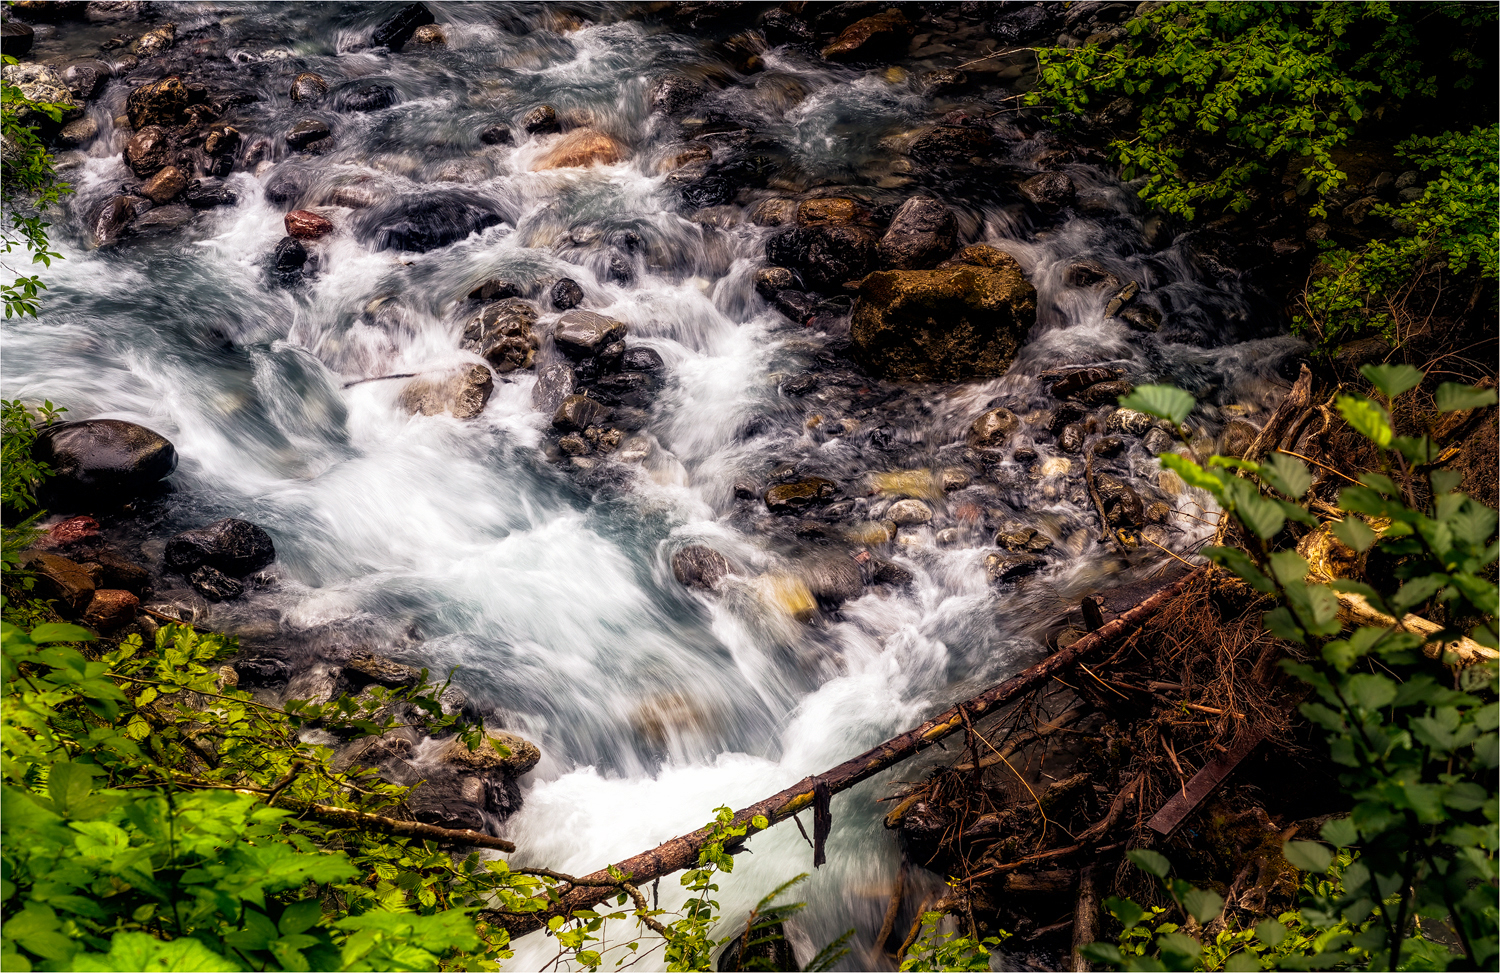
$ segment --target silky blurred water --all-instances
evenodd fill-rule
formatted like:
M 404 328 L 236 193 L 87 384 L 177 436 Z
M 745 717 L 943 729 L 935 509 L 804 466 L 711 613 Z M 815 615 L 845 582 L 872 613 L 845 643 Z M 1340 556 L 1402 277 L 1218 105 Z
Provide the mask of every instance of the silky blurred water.
M 558 33 L 556 11 L 537 4 L 430 3 L 448 37 L 447 49 L 391 55 L 357 49 L 386 7 L 357 4 L 165 4 L 181 35 L 215 21 L 230 62 L 213 81 L 258 95 L 231 117 L 250 143 L 264 137 L 274 167 L 229 176 L 238 204 L 204 212 L 180 232 L 89 249 L 86 216 L 131 176 L 119 156 L 128 133 L 113 128 L 127 89 L 117 80 L 92 110 L 104 132 L 83 156 L 62 159 L 78 192 L 54 230 L 67 259 L 52 265 L 42 316 L 4 324 L 4 396 L 61 402 L 73 417 L 110 416 L 142 423 L 170 438 L 180 454 L 169 527 L 236 515 L 262 525 L 275 537 L 279 585 L 240 604 L 206 606 L 205 625 L 289 636 L 344 627 L 435 671 L 457 666 L 457 682 L 541 746 L 545 759 L 524 783 L 525 808 L 503 826 L 524 861 L 585 873 L 704 824 L 718 805 L 743 806 L 850 756 L 1038 657 L 1049 618 L 1084 594 L 1156 566 L 1115 575 L 1092 531 L 1079 530 L 1035 585 L 1000 592 L 986 584 L 982 548 L 905 547 L 893 555 L 917 579 L 909 589 L 874 589 L 814 626 L 795 621 L 765 596 L 766 579 L 789 569 L 785 550 L 730 524 L 734 480 L 780 448 L 857 464 L 854 446 L 809 435 L 776 383 L 799 363 L 801 332 L 752 292 L 768 231 L 743 221 L 725 230 L 694 223 L 657 167 L 678 134 L 646 102 L 651 78 L 674 69 L 706 71 L 724 86 L 710 95 L 785 148 L 782 164 L 816 180 L 850 180 L 890 136 L 926 119 L 929 107 L 911 82 L 778 49 L 762 57 L 774 85 L 739 76 L 698 41 L 594 5 L 582 28 Z M 1059 360 L 1126 360 L 1134 374 L 1214 387 L 1221 401 L 1264 399 L 1288 345 L 1252 319 L 1242 296 L 1198 279 L 1182 249 L 1145 253 L 1129 191 L 1080 166 L 1073 179 L 1106 199 L 1104 214 L 1040 234 L 1000 206 L 969 208 L 979 236 L 1016 254 L 1039 287 L 1040 320 L 1011 377 L 930 392 L 921 436 L 952 443 L 992 397 L 1038 390 L 1035 373 Z M 506 374 L 479 419 L 408 415 L 396 405 L 402 381 L 347 382 L 396 373 L 438 374 L 479 358 L 458 349 L 467 292 L 497 272 L 526 279 L 567 276 L 581 283 L 587 308 L 629 323 L 631 345 L 659 352 L 668 378 L 646 428 L 655 452 L 616 489 L 596 490 L 541 455 L 548 417 L 531 408 L 531 372 Z M 429 254 L 375 251 L 346 230 L 356 214 L 335 215 L 340 231 L 316 247 L 316 274 L 295 288 L 275 285 L 266 270 L 287 206 L 269 203 L 263 189 L 279 172 L 299 175 L 307 201 L 354 181 L 382 197 L 455 190 L 434 175 L 458 158 L 480 179 L 464 187 L 501 211 L 504 222 Z M 811 904 L 793 933 L 804 955 L 853 924 L 864 936 L 844 968 L 867 968 L 898 852 L 878 822 L 885 785 L 876 780 L 834 799 L 829 860 L 798 893 Z M 1103 296 L 1063 286 L 1065 265 L 1086 256 L 1204 313 L 1202 343 L 1144 337 L 1103 316 Z M 583 115 L 631 149 L 625 162 L 597 168 L 529 171 L 549 143 L 513 125 L 541 102 Z M 730 924 L 774 884 L 810 867 L 811 852 L 794 828 L 757 835 L 719 897 Z M 291 77 L 309 69 L 340 85 L 378 78 L 401 92 L 398 105 L 368 114 L 304 109 L 287 98 Z M 710 543 L 743 569 L 723 595 L 692 594 L 672 580 L 668 558 L 686 542 Z M 318 158 L 287 158 L 279 133 L 306 113 L 331 123 L 339 148 Z M 1032 493 L 1028 513 L 1074 520 L 1091 516 L 1065 497 Z M 520 941 L 513 969 L 537 969 L 553 957 L 552 941 L 536 936 Z M 611 246 L 629 232 L 631 283 L 607 276 Z M 512 122 L 517 145 L 485 147 L 476 134 L 499 119 Z M 675 876 L 662 881 L 663 904 L 677 901 Z M 1152 477 L 1150 456 L 1136 455 L 1131 468 Z

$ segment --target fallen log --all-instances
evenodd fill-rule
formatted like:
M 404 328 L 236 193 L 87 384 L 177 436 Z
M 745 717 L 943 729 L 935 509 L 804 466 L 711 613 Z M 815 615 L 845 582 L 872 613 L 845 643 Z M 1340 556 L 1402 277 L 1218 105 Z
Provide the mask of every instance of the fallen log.
M 734 814 L 733 826 L 748 828 L 746 835 L 727 844 L 727 848 L 737 847 L 757 831 L 752 819 L 763 815 L 771 827 L 813 804 L 816 792 L 825 788 L 830 795 L 847 789 L 916 754 L 1019 697 L 1148 621 L 1158 610 L 1203 575 L 1199 569 L 1162 588 L 1105 625 L 1026 670 L 946 710 L 917 727 L 880 744 L 816 776 L 809 777 Z M 638 885 L 694 865 L 711 831 L 705 827 L 613 865 Z M 553 915 L 570 916 L 576 911 L 589 909 L 617 893 L 617 886 L 592 885 L 569 887 L 547 910 L 523 914 L 494 911 L 480 912 L 479 917 L 518 936 L 542 928 Z M 611 878 L 607 867 L 583 877 L 583 881 L 605 883 Z
M 1183 822 L 1209 795 L 1213 793 L 1264 738 L 1264 731 L 1259 725 L 1241 730 L 1228 752 L 1215 757 L 1195 774 L 1148 822 L 1148 826 L 1164 838 L 1170 837 Z
M 1080 950 L 1095 941 L 1099 902 L 1095 877 L 1095 865 L 1089 864 L 1081 868 L 1074 915 L 1070 962 L 1070 970 L 1076 973 L 1088 973 L 1092 968 Z

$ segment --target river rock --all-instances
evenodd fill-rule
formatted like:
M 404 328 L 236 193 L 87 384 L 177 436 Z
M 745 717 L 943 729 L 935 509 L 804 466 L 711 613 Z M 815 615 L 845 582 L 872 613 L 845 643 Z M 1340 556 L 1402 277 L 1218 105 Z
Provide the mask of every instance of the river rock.
M 921 500 L 909 498 L 898 501 L 890 506 L 885 517 L 898 526 L 915 526 L 928 523 L 932 520 L 933 514 L 931 508 Z
M 142 187 L 142 192 L 157 205 L 163 205 L 174 199 L 187 188 L 187 177 L 178 166 L 167 166 L 150 178 Z
M 1128 484 L 1109 474 L 1099 473 L 1094 476 L 1094 486 L 1099 495 L 1109 525 L 1115 527 L 1139 528 L 1144 522 L 1144 505 L 1138 493 Z
M 437 759 L 444 763 L 460 767 L 472 772 L 500 772 L 512 778 L 521 776 L 534 768 L 541 758 L 541 752 L 536 745 L 516 734 L 503 731 L 486 731 L 487 738 L 475 751 L 470 749 L 460 736 L 453 736 L 439 752 Z M 491 744 L 489 740 L 495 740 L 508 749 L 510 755 L 504 755 Z
M 341 90 L 336 98 L 337 106 L 344 111 L 369 112 L 380 110 L 396 104 L 399 99 L 398 93 L 395 88 L 388 84 L 372 82 Z
M 677 581 L 685 587 L 712 591 L 732 570 L 730 563 L 724 555 L 704 545 L 689 545 L 673 554 L 671 560 L 672 572 Z
M 98 61 L 81 61 L 70 65 L 61 73 L 63 78 L 76 99 L 85 101 L 94 98 L 109 78 L 109 67 Z
M 374 29 L 371 36 L 371 44 L 376 47 L 386 47 L 393 51 L 400 51 L 420 26 L 434 23 L 435 18 L 425 5 L 419 2 L 414 2 L 406 5 Z
M 292 210 L 284 218 L 284 225 L 288 236 L 300 239 L 315 239 L 331 233 L 334 229 L 333 225 L 328 219 L 306 210 Z
M 857 599 L 864 594 L 864 579 L 859 565 L 851 556 L 833 555 L 816 559 L 800 565 L 798 573 L 809 592 L 824 606 L 836 606 L 848 601 Z
M 530 134 L 547 134 L 559 131 L 560 127 L 558 123 L 556 109 L 549 105 L 541 105 L 527 112 L 522 118 L 520 123 L 523 130 Z
M 96 212 L 92 220 L 91 242 L 96 247 L 108 244 L 125 231 L 136 217 L 148 211 L 153 205 L 147 198 L 131 195 L 117 195 L 107 199 Z
M 90 559 L 100 566 L 102 584 L 106 588 L 125 590 L 140 595 L 149 588 L 150 576 L 146 568 L 125 559 L 108 550 L 100 550 L 89 555 Z
M 753 285 L 757 293 L 767 300 L 774 300 L 777 294 L 784 290 L 796 288 L 800 285 L 800 280 L 795 272 L 786 267 L 766 267 L 757 270 L 753 276 Z
M 811 477 L 793 483 L 776 485 L 768 489 L 764 495 L 764 500 L 769 510 L 778 513 L 788 513 L 795 512 L 832 498 L 837 491 L 837 485 L 833 481 L 818 477 Z
M 502 125 L 494 125 L 485 129 L 480 133 L 479 138 L 482 143 L 488 145 L 507 145 L 512 143 L 512 134 L 508 126 Z
M 929 97 L 939 97 L 953 94 L 967 87 L 969 79 L 967 73 L 955 68 L 947 68 L 927 72 L 922 75 L 920 81 L 922 91 Z
M 566 135 L 532 165 L 533 172 L 562 168 L 587 167 L 597 165 L 611 165 L 624 159 L 628 153 L 624 146 L 612 137 L 592 129 L 580 129 Z
M 1009 551 L 1039 554 L 1051 548 L 1053 542 L 1034 528 L 1019 524 L 1006 524 L 995 534 L 995 544 Z
M 1095 442 L 1092 448 L 1092 454 L 1104 457 L 1112 457 L 1118 455 L 1124 450 L 1125 444 L 1123 440 L 1115 436 L 1105 436 Z
M 309 255 L 304 245 L 298 240 L 289 236 L 279 241 L 272 258 L 272 266 L 275 273 L 285 277 L 299 274 L 307 262 Z
M 1091 385 L 1080 392 L 1077 397 L 1088 406 L 1116 405 L 1120 397 L 1130 394 L 1133 389 L 1131 383 L 1124 381 L 1107 381 Z
M 321 76 L 312 72 L 303 72 L 296 76 L 291 86 L 289 94 L 292 101 L 297 102 L 315 103 L 319 101 L 327 94 L 329 87 L 325 79 Z
M 995 408 L 984 413 L 973 422 L 969 430 L 968 443 L 976 449 L 994 449 L 1003 448 L 1015 432 L 1019 429 L 1020 421 L 1010 410 L 1003 408 Z
M 297 151 L 306 149 L 313 144 L 329 137 L 331 133 L 329 126 L 325 123 L 317 119 L 303 119 L 292 126 L 285 136 L 285 141 L 288 146 Z
M 422 680 L 421 670 L 395 661 L 386 657 L 367 653 L 359 653 L 348 660 L 343 667 L 344 674 L 359 686 L 372 683 L 393 689 L 407 689 L 419 685 Z
M 471 419 L 482 413 L 493 390 L 493 377 L 488 367 L 473 364 L 444 378 L 419 378 L 407 383 L 399 397 L 399 406 L 409 414 L 436 415 L 446 412 L 459 419 Z
M 144 34 L 131 45 L 130 51 L 141 58 L 147 58 L 161 54 L 170 49 L 175 41 L 175 23 L 167 23 Z
M 1026 553 L 1006 555 L 988 554 L 985 559 L 986 574 L 991 583 L 1012 581 L 1037 571 L 1046 564 L 1046 559 L 1038 555 Z
M 1039 377 L 1051 394 L 1059 398 L 1067 398 L 1095 384 L 1117 380 L 1123 373 L 1120 369 L 1100 366 L 1053 368 L 1042 372 Z
M 766 246 L 767 259 L 772 264 L 796 269 L 809 286 L 821 290 L 839 290 L 845 282 L 862 278 L 876 266 L 878 238 L 872 230 L 857 226 L 820 225 L 791 229 L 769 239 Z
M 1145 436 L 1143 440 L 1144 447 L 1154 455 L 1170 450 L 1175 442 L 1172 436 L 1164 430 L 1158 427 L 1153 427 Z
M 575 386 L 575 371 L 569 364 L 556 362 L 543 367 L 538 374 L 537 381 L 532 390 L 532 406 L 538 411 L 545 413 L 555 413 L 564 400 L 573 393 Z
M 873 225 L 873 217 L 869 210 L 853 199 L 842 197 L 826 197 L 803 201 L 797 207 L 794 222 L 799 226 L 834 226 Z
M 553 334 L 554 342 L 563 353 L 575 360 L 590 358 L 599 354 L 611 343 L 623 340 L 627 332 L 627 326 L 623 323 L 592 312 L 574 310 L 565 314 L 559 319 Z
M 1062 428 L 1058 435 L 1060 447 L 1066 452 L 1075 453 L 1082 452 L 1086 437 L 1085 428 L 1079 423 L 1069 423 Z
M 583 431 L 589 427 L 602 423 L 608 415 L 608 409 L 603 405 L 586 394 L 574 394 L 566 397 L 559 406 L 552 421 L 552 427 L 562 431 Z
M 34 42 L 34 29 L 29 25 L 7 20 L 0 27 L 0 54 L 12 57 L 21 57 L 29 52 Z
M 668 75 L 657 79 L 653 84 L 649 94 L 650 111 L 673 115 L 683 111 L 701 99 L 707 92 L 707 87 L 700 82 L 680 75 Z
M 1054 171 L 1043 173 L 1025 180 L 1019 187 L 1022 195 L 1044 211 L 1053 212 L 1072 203 L 1076 197 L 1076 190 L 1071 178 L 1063 173 Z
M 209 601 L 214 602 L 233 600 L 243 595 L 245 587 L 242 583 L 210 565 L 202 565 L 191 572 L 187 577 L 191 587 Z
M 1122 310 L 1119 316 L 1131 329 L 1142 332 L 1153 333 L 1159 330 L 1162 319 L 1161 312 L 1150 304 L 1134 303 Z
M 954 215 L 946 205 L 931 197 L 912 197 L 898 209 L 878 247 L 878 254 L 883 267 L 904 270 L 927 269 L 935 266 L 950 254 L 956 246 L 957 225 Z
M 23 559 L 22 568 L 35 574 L 33 593 L 43 600 L 60 601 L 70 614 L 76 615 L 86 610 L 95 593 L 95 580 L 89 571 L 80 564 L 58 555 L 42 552 L 30 552 Z
M 989 246 L 968 246 L 950 263 L 932 270 L 874 272 L 861 281 L 851 327 L 855 360 L 868 371 L 886 378 L 925 381 L 957 381 L 1004 374 L 1036 316 L 1036 293 L 1013 258 Z
M 1137 436 L 1144 435 L 1152 426 L 1155 420 L 1148 414 L 1120 407 L 1111 414 L 1106 421 L 1106 429 L 1113 431 L 1120 431 Z
M 489 361 L 497 373 L 502 374 L 530 367 L 539 344 L 534 328 L 537 318 L 537 312 L 533 304 L 518 298 L 510 298 L 487 305 L 470 321 L 464 331 L 465 345 Z
M 242 140 L 241 133 L 233 127 L 228 125 L 219 125 L 209 130 L 204 140 L 204 151 L 211 156 L 219 156 L 233 153 L 239 146 Z
M 992 155 L 996 146 L 994 135 L 989 129 L 970 125 L 940 125 L 932 128 L 912 140 L 907 151 L 912 158 L 921 162 L 933 164 L 951 164 L 982 163 Z
M 275 549 L 271 537 L 260 527 L 241 519 L 227 518 L 206 526 L 182 532 L 168 540 L 164 554 L 165 562 L 170 569 L 185 575 L 205 563 L 235 577 L 247 575 L 271 563 L 275 558 Z
M 411 41 L 425 48 L 433 48 L 446 46 L 447 40 L 445 32 L 435 24 L 428 24 L 417 28 L 412 34 Z
M 166 167 L 176 158 L 177 149 L 165 128 L 152 125 L 142 129 L 129 140 L 124 151 L 125 160 L 137 177 L 144 179 Z
M 626 351 L 622 358 L 622 368 L 629 371 L 650 373 L 657 371 L 664 367 L 664 362 L 660 355 L 655 350 L 648 348 L 634 348 Z
M 94 493 L 114 500 L 139 494 L 175 470 L 177 459 L 175 450 L 169 441 L 143 426 L 116 419 L 92 419 L 55 424 L 42 429 L 33 448 L 33 457 L 51 467 L 53 474 L 48 487 L 69 492 Z
M 82 617 L 83 623 L 101 633 L 112 632 L 128 624 L 135 619 L 140 603 L 139 598 L 129 591 L 116 589 L 101 589 L 95 591 Z
M 1219 439 L 1218 454 L 1242 459 L 1259 434 L 1260 428 L 1246 419 L 1236 417 L 1229 420 L 1224 426 Z
M 553 307 L 559 310 L 568 310 L 577 307 L 584 300 L 584 294 L 580 285 L 570 278 L 563 278 L 555 282 L 551 288 L 549 294 Z
M 914 33 L 913 25 L 898 11 L 893 8 L 885 12 L 858 20 L 844 29 L 833 42 L 823 49 L 822 56 L 826 59 L 845 62 L 877 60 L 902 54 Z
M 491 201 L 468 190 L 449 189 L 439 194 L 429 193 L 398 198 L 369 208 L 360 213 L 354 225 L 356 234 L 363 242 L 374 245 L 377 250 L 390 249 L 425 252 L 450 244 L 501 222 L 502 216 Z
M 76 148 L 84 146 L 95 138 L 98 133 L 98 124 L 90 115 L 69 122 L 62 127 L 57 137 L 57 142 L 63 146 Z
M 479 777 L 450 773 L 434 773 L 426 775 L 407 795 L 406 804 L 418 821 L 446 828 L 484 832 L 488 822 L 483 810 L 488 802 L 487 783 Z

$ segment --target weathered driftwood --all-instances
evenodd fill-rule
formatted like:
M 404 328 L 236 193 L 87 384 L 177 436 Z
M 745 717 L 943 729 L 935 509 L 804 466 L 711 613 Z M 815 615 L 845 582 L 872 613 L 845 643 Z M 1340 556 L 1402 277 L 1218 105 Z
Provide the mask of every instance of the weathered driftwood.
M 1082 947 L 1094 942 L 1097 937 L 1097 922 L 1099 903 L 1095 873 L 1095 865 L 1091 863 L 1081 868 L 1073 921 L 1070 970 L 1076 973 L 1086 973 L 1092 968 L 1081 952 Z
M 734 814 L 734 825 L 748 827 L 747 837 L 756 831 L 751 820 L 763 815 L 772 826 L 813 805 L 815 792 L 825 787 L 829 795 L 841 792 L 902 761 L 1021 696 L 1146 622 L 1163 606 L 1202 575 L 1195 570 L 1159 590 L 1128 611 L 1069 646 L 1011 678 L 935 716 L 924 723 L 814 777 L 807 778 Z M 646 852 L 613 865 L 638 885 L 696 864 L 700 850 L 710 835 L 708 827 L 670 840 Z M 497 912 L 481 913 L 481 917 L 508 930 L 514 937 L 542 928 L 551 917 L 589 909 L 613 895 L 610 885 L 569 887 L 548 910 L 524 914 Z M 584 881 L 606 883 L 610 879 L 608 867 L 582 877 Z
M 1339 592 L 1339 615 L 1350 624 L 1388 628 L 1396 624 L 1394 619 L 1371 606 L 1362 595 L 1355 593 Z M 1455 641 L 1442 643 L 1442 648 L 1456 656 L 1460 665 L 1467 666 L 1479 662 L 1496 660 L 1500 655 L 1496 650 L 1483 646 L 1469 638 L 1461 638 Z M 1399 626 L 1405 630 L 1430 639 L 1442 630 L 1441 626 L 1413 614 L 1407 614 L 1402 618 Z M 1428 658 L 1438 658 L 1440 648 L 1438 642 L 1432 641 L 1423 647 Z
M 1297 380 L 1247 449 L 1243 458 L 1252 462 L 1258 462 L 1261 456 L 1275 449 L 1296 420 L 1302 417 L 1311 406 L 1313 376 L 1308 366 L 1303 364 Z
M 1228 752 L 1212 759 L 1193 776 L 1148 822 L 1149 827 L 1164 837 L 1169 837 L 1184 820 L 1224 781 L 1264 738 L 1264 730 L 1259 727 L 1248 727 L 1240 731 Z

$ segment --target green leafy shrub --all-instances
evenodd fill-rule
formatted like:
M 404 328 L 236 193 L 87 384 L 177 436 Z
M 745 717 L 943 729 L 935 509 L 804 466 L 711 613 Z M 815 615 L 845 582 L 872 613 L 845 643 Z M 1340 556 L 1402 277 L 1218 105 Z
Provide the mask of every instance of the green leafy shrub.
M 1140 196 L 1163 209 L 1190 219 L 1200 212 L 1247 209 L 1252 190 L 1290 161 L 1303 161 L 1305 186 L 1314 192 L 1314 214 L 1323 215 L 1323 199 L 1347 179 L 1333 155 L 1367 115 L 1383 111 L 1386 102 L 1426 99 L 1483 83 L 1482 61 L 1466 38 L 1482 39 L 1497 17 L 1494 6 L 1432 3 L 1334 2 L 1247 2 L 1165 3 L 1130 20 L 1122 43 L 1039 50 L 1040 74 L 1031 103 L 1050 103 L 1077 115 L 1104 107 L 1117 98 L 1130 99 L 1140 112 L 1133 130 L 1112 141 L 1109 148 L 1129 179 L 1144 178 Z
M 66 105 L 30 101 L 16 84 L 0 79 L 0 136 L 4 157 L 0 172 L 0 253 L 8 255 L 20 247 L 30 254 L 30 263 L 48 266 L 62 255 L 51 249 L 46 223 L 40 214 L 72 191 L 71 186 L 57 179 L 52 159 L 38 135 L 34 123 L 39 113 L 59 123 Z M 5 317 L 38 313 L 40 291 L 47 287 L 37 275 L 18 276 L 12 284 L 0 284 L 0 299 L 4 303 Z M 19 63 L 11 56 L 0 58 L 6 66 Z
M 956 933 L 939 931 L 945 916 L 942 912 L 933 911 L 922 914 L 922 934 L 900 965 L 900 971 L 979 971 L 991 969 L 991 953 L 1000 947 L 1010 934 L 1001 930 L 998 935 L 979 940 Z
M 1246 547 L 1210 547 L 1205 553 L 1277 604 L 1263 616 L 1270 633 L 1305 648 L 1309 661 L 1285 660 L 1282 667 L 1312 687 L 1319 700 L 1302 705 L 1301 713 L 1325 731 L 1331 759 L 1345 768 L 1340 780 L 1355 803 L 1350 817 L 1325 825 L 1322 835 L 1335 849 L 1317 842 L 1288 841 L 1283 852 L 1291 863 L 1311 873 L 1325 872 L 1347 848 L 1356 852 L 1337 874 L 1337 884 L 1307 897 L 1292 928 L 1256 927 L 1264 952 L 1242 951 L 1232 968 L 1333 968 L 1397 969 L 1417 958 L 1432 959 L 1433 949 L 1412 946 L 1419 919 L 1451 923 L 1462 954 L 1439 957 L 1449 966 L 1491 969 L 1497 958 L 1497 850 L 1500 846 L 1500 799 L 1496 794 L 1500 715 L 1494 658 L 1461 660 L 1453 650 L 1462 638 L 1495 650 L 1498 591 L 1490 579 L 1499 553 L 1496 512 L 1457 491 L 1459 475 L 1433 466 L 1439 451 L 1429 436 L 1397 436 L 1390 422 L 1389 403 L 1421 384 L 1424 374 L 1408 366 L 1366 366 L 1362 371 L 1381 396 L 1339 395 L 1335 405 L 1348 424 L 1377 447 L 1385 465 L 1339 493 L 1340 517 L 1325 522 L 1336 538 L 1360 553 L 1377 547 L 1394 560 L 1399 589 L 1385 596 L 1359 581 L 1308 582 L 1309 566 L 1284 531 L 1289 520 L 1315 530 L 1326 524 L 1303 503 L 1313 480 L 1304 463 L 1280 452 L 1261 463 L 1216 456 L 1202 466 L 1192 454 L 1163 454 L 1162 464 L 1209 493 L 1245 531 Z M 1132 959 L 1115 946 L 1096 949 L 1099 959 L 1133 969 L 1203 969 L 1201 941 L 1174 928 L 1155 939 L 1156 955 Z M 1190 395 L 1170 387 L 1143 386 L 1120 403 L 1180 425 L 1193 407 Z M 1436 390 L 1437 409 L 1446 412 L 1495 404 L 1495 392 L 1443 382 Z M 1389 626 L 1357 626 L 1345 637 L 1339 615 L 1340 595 L 1356 596 L 1391 620 Z M 1189 885 L 1172 881 L 1167 887 L 1180 907 L 1197 922 L 1223 907 L 1211 892 L 1192 900 Z M 1436 610 L 1450 621 L 1430 637 L 1407 630 L 1399 620 L 1414 612 Z M 1168 867 L 1160 855 L 1135 854 L 1136 863 L 1165 879 Z M 1137 906 L 1121 906 L 1121 923 L 1134 928 L 1143 916 Z M 1421 494 L 1409 488 L 1416 477 L 1425 481 Z M 1280 949 L 1294 933 L 1296 949 Z

